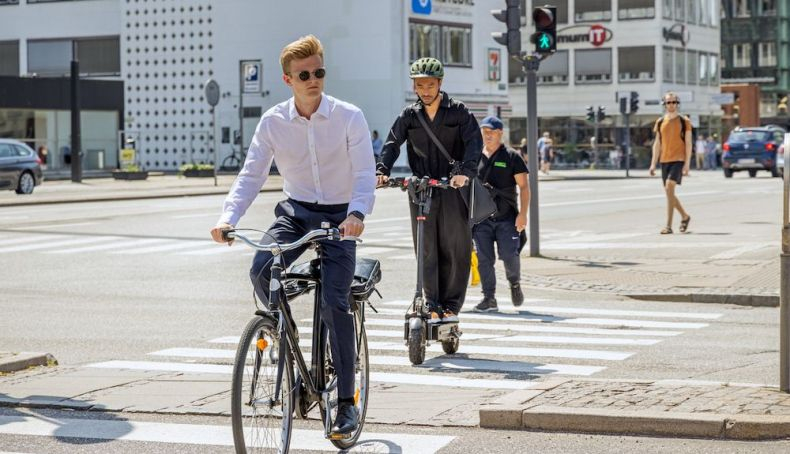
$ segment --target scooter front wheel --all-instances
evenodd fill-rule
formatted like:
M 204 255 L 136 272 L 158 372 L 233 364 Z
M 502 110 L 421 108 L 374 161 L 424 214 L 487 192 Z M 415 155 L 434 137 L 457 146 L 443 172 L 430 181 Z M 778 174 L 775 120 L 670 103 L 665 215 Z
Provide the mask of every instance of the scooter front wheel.
M 424 322 L 422 322 L 412 327 L 409 330 L 408 342 L 409 356 L 410 362 L 414 365 L 419 365 L 423 363 L 425 358 L 426 342 L 426 327 Z

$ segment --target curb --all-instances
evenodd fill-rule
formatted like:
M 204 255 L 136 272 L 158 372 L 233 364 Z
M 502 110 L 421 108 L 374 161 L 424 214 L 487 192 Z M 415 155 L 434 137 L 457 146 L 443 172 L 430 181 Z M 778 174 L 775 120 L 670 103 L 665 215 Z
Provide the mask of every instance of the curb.
M 686 302 L 699 303 L 722 304 L 757 307 L 780 307 L 780 296 L 774 295 L 734 294 L 736 295 L 720 294 L 698 293 L 674 294 L 629 294 L 627 293 L 622 295 L 637 300 L 649 301 L 670 302 Z
M 57 365 L 57 360 L 50 353 L 20 352 L 6 357 L 0 358 L 0 373 L 10 373 L 36 366 Z

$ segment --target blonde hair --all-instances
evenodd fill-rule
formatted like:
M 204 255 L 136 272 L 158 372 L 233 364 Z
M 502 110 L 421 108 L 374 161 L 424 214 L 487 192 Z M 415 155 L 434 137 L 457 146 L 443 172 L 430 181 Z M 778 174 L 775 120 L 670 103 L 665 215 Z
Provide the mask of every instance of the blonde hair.
M 667 102 L 667 97 L 671 97 L 674 98 L 675 101 L 680 101 L 679 98 L 679 96 L 674 92 L 672 91 L 668 91 L 664 94 L 663 101 Z
M 323 60 L 323 48 L 321 42 L 313 35 L 309 35 L 298 38 L 299 39 L 285 46 L 282 50 L 280 56 L 280 63 L 284 74 L 289 74 L 291 61 L 298 59 L 302 59 L 317 55 Z

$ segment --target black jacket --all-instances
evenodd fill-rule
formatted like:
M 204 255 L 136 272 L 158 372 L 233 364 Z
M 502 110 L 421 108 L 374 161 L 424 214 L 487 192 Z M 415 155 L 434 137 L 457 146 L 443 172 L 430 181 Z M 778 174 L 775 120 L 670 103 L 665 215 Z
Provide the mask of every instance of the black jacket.
M 423 103 L 419 100 L 413 105 L 406 107 L 394 122 L 382 150 L 381 161 L 377 167 L 377 173 L 389 175 L 392 167 L 400 154 L 400 147 L 406 140 L 409 166 L 414 175 L 419 177 L 426 176 L 439 179 L 449 177 L 452 169 L 448 161 L 432 141 L 417 117 L 418 111 L 422 116 Z M 438 112 L 432 121 L 425 116 L 426 121 L 452 158 L 459 162 L 461 166 L 460 173 L 470 178 L 477 174 L 477 167 L 481 156 L 483 145 L 480 129 L 476 120 L 463 103 L 454 100 L 442 91 L 442 98 Z

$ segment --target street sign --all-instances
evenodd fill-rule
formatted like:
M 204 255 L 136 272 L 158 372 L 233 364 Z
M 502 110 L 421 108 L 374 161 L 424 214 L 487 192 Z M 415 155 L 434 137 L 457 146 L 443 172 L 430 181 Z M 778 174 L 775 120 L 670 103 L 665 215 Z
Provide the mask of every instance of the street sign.
M 718 93 L 710 96 L 710 103 L 713 104 L 724 105 L 729 104 L 733 104 L 735 100 L 734 93 Z
M 262 78 L 261 76 L 262 64 L 260 60 L 249 60 L 245 61 L 241 61 L 242 89 L 243 93 L 260 93 L 262 90 Z
M 488 62 L 487 79 L 489 81 L 499 81 L 501 78 L 501 50 L 494 48 L 488 48 L 487 58 Z
M 205 84 L 205 96 L 208 103 L 211 107 L 215 107 L 218 104 L 220 95 L 220 89 L 218 83 L 213 79 L 209 79 Z

